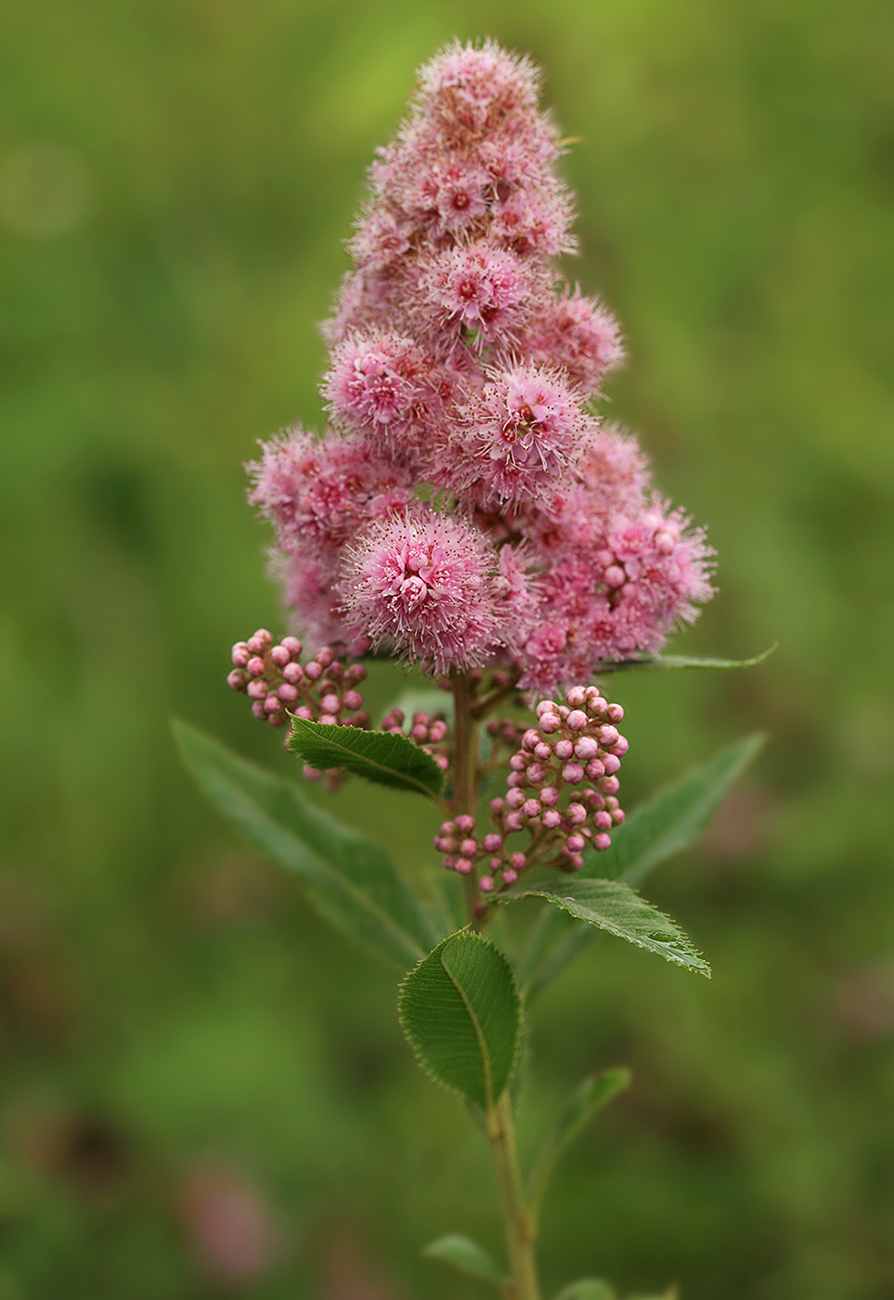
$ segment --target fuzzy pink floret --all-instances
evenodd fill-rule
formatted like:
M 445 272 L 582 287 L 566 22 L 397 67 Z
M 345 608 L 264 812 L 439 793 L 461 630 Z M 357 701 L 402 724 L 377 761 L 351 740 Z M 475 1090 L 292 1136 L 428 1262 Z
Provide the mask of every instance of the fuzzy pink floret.
M 408 658 L 420 661 L 440 675 L 454 668 L 466 668 L 484 661 L 503 640 L 504 628 L 494 593 L 495 556 L 485 537 L 469 522 L 419 506 L 370 525 L 345 552 L 338 585 L 347 623 L 376 644 L 387 641 Z
M 480 502 L 508 503 L 540 498 L 582 454 L 594 425 L 560 374 L 534 365 L 517 365 L 505 370 L 493 370 L 480 395 L 473 399 L 463 411 L 465 430 L 463 438 L 445 448 L 443 478 L 451 477 L 457 485 L 473 491 Z
M 370 520 L 404 507 L 412 497 L 413 481 L 407 469 L 384 459 L 372 444 L 360 436 L 342 438 L 331 432 L 321 439 L 297 426 L 264 446 L 261 460 L 247 467 L 255 483 L 248 500 L 276 524 L 279 542 L 285 551 L 305 550 L 315 557 L 331 561 L 357 529 Z
M 560 365 L 566 369 L 571 380 L 589 392 L 598 392 L 604 375 L 618 366 L 624 357 L 623 341 L 619 325 L 610 312 L 596 300 L 583 297 L 577 288 L 541 312 L 521 343 L 533 358 L 545 364 Z

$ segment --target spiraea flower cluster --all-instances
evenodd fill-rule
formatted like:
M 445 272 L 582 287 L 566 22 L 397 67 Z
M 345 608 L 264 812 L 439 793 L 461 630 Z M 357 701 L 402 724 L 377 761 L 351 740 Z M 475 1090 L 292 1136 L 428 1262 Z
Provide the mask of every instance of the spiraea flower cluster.
M 581 868 L 586 847 L 604 851 L 612 843 L 608 832 L 625 818 L 618 802 L 620 760 L 629 746 L 615 725 L 623 719 L 622 706 L 607 702 L 596 686 L 578 687 L 568 691 L 565 704 L 546 699 L 536 706 L 538 725 L 524 731 L 520 746 L 510 759 L 506 793 L 490 802 L 491 827 L 479 840 L 475 832 L 475 819 L 467 813 L 442 824 L 433 846 L 444 855 L 444 866 L 463 875 L 479 874 L 479 888 L 487 894 L 509 887 L 531 865 L 553 866 L 572 872 Z
M 538 107 L 538 75 L 531 65 L 488 42 L 479 47 L 453 44 L 420 71 L 417 97 L 395 140 L 380 151 L 370 170 L 370 195 L 348 247 L 353 261 L 324 332 L 331 352 L 322 387 L 330 421 L 321 436 L 294 427 L 267 444 L 251 469 L 251 500 L 275 527 L 274 569 L 281 577 L 297 633 L 353 657 L 375 648 L 397 654 L 437 676 L 479 668 L 509 670 L 522 689 L 539 694 L 591 679 L 600 662 L 658 651 L 675 625 L 692 620 L 710 593 L 711 550 L 684 514 L 651 493 L 646 461 L 633 435 L 603 423 L 597 411 L 602 382 L 624 355 L 618 324 L 602 304 L 562 280 L 553 259 L 572 250 L 571 197 L 554 170 L 562 148 L 555 126 Z

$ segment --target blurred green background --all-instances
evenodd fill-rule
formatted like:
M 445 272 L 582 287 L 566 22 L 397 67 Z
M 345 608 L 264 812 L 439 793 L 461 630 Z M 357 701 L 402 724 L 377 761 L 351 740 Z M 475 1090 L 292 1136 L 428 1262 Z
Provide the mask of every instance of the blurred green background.
M 533 1080 L 525 1110 L 526 1150 L 541 1136 L 550 1111 L 584 1072 L 626 1062 L 636 1081 L 566 1160 L 542 1225 L 545 1292 L 588 1271 L 645 1291 L 679 1281 L 684 1300 L 887 1300 L 894 1296 L 894 970 L 891 779 L 894 768 L 892 545 L 892 9 L 880 0 L 432 0 L 428 3 L 290 0 L 36 0 L 4 9 L 0 47 L 0 311 L 4 600 L 0 633 L 5 824 L 0 885 L 3 1146 L 0 1158 L 0 1300 L 199 1300 L 229 1294 L 268 1300 L 439 1300 L 479 1292 L 418 1254 L 440 1232 L 464 1230 L 501 1249 L 488 1151 L 459 1105 L 422 1078 L 395 1024 L 395 982 L 310 916 L 294 883 L 248 852 L 202 803 L 171 748 L 168 718 L 176 713 L 281 770 L 290 761 L 223 683 L 230 642 L 280 617 L 264 567 L 265 532 L 245 505 L 242 469 L 258 438 L 297 418 L 317 424 L 324 350 L 316 332 L 346 262 L 342 248 L 373 148 L 393 133 L 420 63 L 449 38 L 491 34 L 544 66 L 547 99 L 575 146 L 562 168 L 579 197 L 581 255 L 567 270 L 616 309 L 629 338 L 630 365 L 610 387 L 610 413 L 641 432 L 663 490 L 707 524 L 720 556 L 720 595 L 675 649 L 738 656 L 782 641 L 768 665 L 735 675 L 616 678 L 632 744 L 623 783 L 628 808 L 654 785 L 749 729 L 767 728 L 772 742 L 700 846 L 650 881 L 645 895 L 675 914 L 715 966 L 711 985 L 603 935 L 541 1004 L 532 1030 Z M 341 811 L 390 838 L 408 870 L 430 862 L 428 810 L 349 786 Z M 383 706 L 402 681 L 380 672 L 369 694 Z

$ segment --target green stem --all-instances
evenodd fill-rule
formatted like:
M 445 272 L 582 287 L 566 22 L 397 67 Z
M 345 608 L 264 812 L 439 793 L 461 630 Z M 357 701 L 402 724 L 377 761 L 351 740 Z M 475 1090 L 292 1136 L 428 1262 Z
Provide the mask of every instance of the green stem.
M 493 1151 L 501 1197 L 512 1280 L 505 1293 L 508 1300 L 539 1300 L 540 1294 L 534 1251 L 536 1223 L 528 1205 L 518 1160 L 513 1116 L 508 1092 L 504 1092 L 496 1107 L 488 1116 L 488 1134 Z
M 474 818 L 477 810 L 477 724 L 473 715 L 474 689 L 467 675 L 456 673 L 451 680 L 454 699 L 454 748 L 452 816 L 468 813 Z M 474 930 L 480 928 L 481 918 L 477 909 L 481 899 L 477 871 L 473 871 L 463 878 L 464 897 L 467 920 Z

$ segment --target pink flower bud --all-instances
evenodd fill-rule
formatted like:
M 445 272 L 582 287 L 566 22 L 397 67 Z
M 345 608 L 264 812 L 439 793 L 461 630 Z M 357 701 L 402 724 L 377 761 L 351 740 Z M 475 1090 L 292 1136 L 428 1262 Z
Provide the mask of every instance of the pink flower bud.
M 287 648 L 281 644 L 277 644 L 270 650 L 270 660 L 279 667 L 283 667 L 290 662 L 291 657 Z
M 541 715 L 540 722 L 540 730 L 545 734 L 550 734 L 555 732 L 560 729 L 562 725 L 562 721 L 559 715 L 554 712 Z
M 322 667 L 327 668 L 333 663 L 335 656 L 331 648 L 327 646 L 322 646 L 313 657 Z
M 345 675 L 347 680 L 356 683 L 362 682 L 368 675 L 366 667 L 361 664 L 353 664 L 348 667 Z
M 432 743 L 438 743 L 444 739 L 447 733 L 447 723 L 442 719 L 436 719 L 431 725 L 429 731 L 429 736 Z
M 326 694 L 321 701 L 321 707 L 326 713 L 336 715 L 341 711 L 342 704 L 338 695 L 334 694 Z
M 610 813 L 604 810 L 596 812 L 593 816 L 593 822 L 596 828 L 601 831 L 606 831 L 611 829 L 612 823 L 612 818 Z
M 455 822 L 457 829 L 462 832 L 467 834 L 473 832 L 475 825 L 474 817 L 468 814 L 462 814 L 456 817 Z
M 479 887 L 482 892 L 489 893 L 494 890 L 494 880 L 492 876 L 483 876 L 479 883 Z
M 606 775 L 612 777 L 616 772 L 620 770 L 620 760 L 617 755 L 610 753 L 605 756 L 603 762 Z
M 541 811 L 541 806 L 538 800 L 533 798 L 528 798 L 523 805 L 523 812 L 526 818 L 533 818 L 539 816 Z
M 503 843 L 503 836 L 492 832 L 485 835 L 482 842 L 483 849 L 489 853 L 495 853 L 499 851 Z
M 282 683 L 278 689 L 279 698 L 287 703 L 293 703 L 298 695 L 297 687 L 288 683 Z
M 572 742 L 567 739 L 561 739 L 556 743 L 555 750 L 556 757 L 563 761 L 568 759 L 574 754 L 574 747 Z
M 318 720 L 322 725 L 338 725 L 338 719 L 334 714 L 328 713 L 322 713 Z
M 248 696 L 255 700 L 261 700 L 267 695 L 267 689 L 265 683 L 258 679 L 256 679 L 248 682 L 246 689 Z
M 460 856 L 456 858 L 455 870 L 461 874 L 466 875 L 471 874 L 472 868 L 472 863 L 470 859 L 466 857 Z
M 579 834 L 571 834 L 567 840 L 567 845 L 568 849 L 575 853 L 579 852 L 586 846 L 586 840 Z
M 605 724 L 599 728 L 598 736 L 600 743 L 607 748 L 614 746 L 620 736 L 617 730 L 612 724 Z
M 314 681 L 318 680 L 322 675 L 324 670 L 322 665 L 312 658 L 306 665 L 304 670 L 307 677 Z
M 616 808 L 611 811 L 612 821 L 614 825 L 620 825 L 625 819 L 625 813 L 621 808 Z
M 562 821 L 561 815 L 556 809 L 551 809 L 544 812 L 542 819 L 543 826 L 548 829 L 554 829 L 560 826 Z
M 510 857 L 510 868 L 516 871 L 523 871 L 527 865 L 527 859 L 525 854 L 521 852 L 515 852 Z
M 559 792 L 557 788 L 552 786 L 546 786 L 541 789 L 539 797 L 541 804 L 545 807 L 553 807 L 559 802 Z
M 245 642 L 238 642 L 232 648 L 231 655 L 232 663 L 237 667 L 245 667 L 250 656 L 250 652 Z
M 313 721 L 313 711 L 307 706 L 300 706 L 294 711 L 296 717 L 305 721 Z
M 523 734 L 521 742 L 523 749 L 532 750 L 539 742 L 541 738 L 540 734 L 535 728 L 529 728 Z
M 507 787 L 511 789 L 516 788 L 523 788 L 527 783 L 527 777 L 526 773 L 513 771 L 508 774 L 507 781 Z
M 587 693 L 586 688 L 582 686 L 574 686 L 566 694 L 567 703 L 570 707 L 578 709 L 583 707 L 586 703 Z
M 264 702 L 264 706 L 267 713 L 274 713 L 280 711 L 282 707 L 282 703 L 277 695 L 270 693 L 266 698 Z
M 460 845 L 460 851 L 463 856 L 470 858 L 474 856 L 477 850 L 477 843 L 475 839 L 471 838 L 467 838 L 462 841 Z
M 611 841 L 609 836 L 603 832 L 594 837 L 592 842 L 594 847 L 599 851 L 603 851 L 607 849 L 611 846 Z
M 516 788 L 511 788 L 506 795 L 506 804 L 512 809 L 517 809 L 522 807 L 525 802 L 526 798 L 523 790 Z
M 616 724 L 622 721 L 624 716 L 624 708 L 619 704 L 615 703 L 607 704 L 606 712 L 611 722 Z
M 619 758 L 624 756 L 629 751 L 629 742 L 623 735 L 619 735 L 618 739 L 613 747 L 613 751 Z
M 357 710 L 363 705 L 363 696 L 355 690 L 348 690 L 343 697 L 343 707 L 349 710 Z
M 573 802 L 568 805 L 567 815 L 570 822 L 574 825 L 580 825 L 586 821 L 588 816 L 586 808 L 581 803 Z
M 247 642 L 247 647 L 252 654 L 258 655 L 263 653 L 267 646 L 271 644 L 273 640 L 271 633 L 265 629 L 258 629 Z
M 266 667 L 263 658 L 258 656 L 254 656 L 248 660 L 246 667 L 249 673 L 254 677 L 258 677 L 264 674 Z
M 525 755 L 520 753 L 516 753 L 509 759 L 509 766 L 512 771 L 516 772 L 525 771 L 527 764 L 527 759 Z
M 599 749 L 598 742 L 592 737 L 588 736 L 584 736 L 575 742 L 574 747 L 574 755 L 581 761 L 586 762 L 594 758 L 598 755 Z
M 587 715 L 583 710 L 575 709 L 570 712 L 566 720 L 566 725 L 573 731 L 581 731 L 585 729 L 589 723 L 589 719 Z
M 572 762 L 566 765 L 562 771 L 562 776 L 564 781 L 570 784 L 577 784 L 583 780 L 584 776 L 584 769 L 580 763 Z
M 620 787 L 619 779 L 614 776 L 603 777 L 600 783 L 600 787 L 604 793 L 613 795 L 617 793 Z
M 242 692 L 246 691 L 246 680 L 245 673 L 239 668 L 233 670 L 228 674 L 227 681 L 228 686 L 232 689 Z
M 541 741 L 534 749 L 534 756 L 542 763 L 547 762 L 552 756 L 552 748 L 548 743 Z
M 302 648 L 302 644 L 300 640 L 293 636 L 287 636 L 282 638 L 281 644 L 287 649 L 291 656 L 296 658 L 301 654 Z
M 511 885 L 518 879 L 518 872 L 511 867 L 505 867 L 502 873 L 502 877 L 504 884 Z
M 492 799 L 489 806 L 491 817 L 498 821 L 505 808 L 505 801 L 500 797 Z
M 604 776 L 605 772 L 605 765 L 600 759 L 592 759 L 586 766 L 585 771 L 588 778 L 592 780 L 598 779 Z
M 506 827 L 508 832 L 516 832 L 522 830 L 524 823 L 523 814 L 518 810 L 513 810 L 506 816 Z
M 291 684 L 295 684 L 302 680 L 304 676 L 304 671 L 302 667 L 299 663 L 290 662 L 283 669 L 283 679 Z
M 252 713 L 256 718 L 263 719 L 268 716 L 265 709 L 263 699 L 256 699 L 252 705 Z

